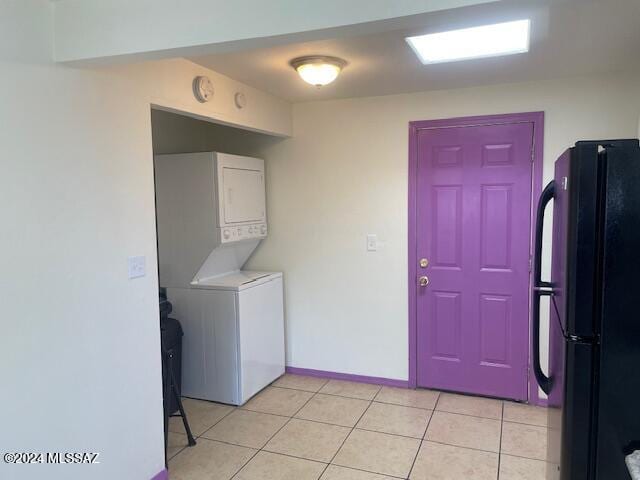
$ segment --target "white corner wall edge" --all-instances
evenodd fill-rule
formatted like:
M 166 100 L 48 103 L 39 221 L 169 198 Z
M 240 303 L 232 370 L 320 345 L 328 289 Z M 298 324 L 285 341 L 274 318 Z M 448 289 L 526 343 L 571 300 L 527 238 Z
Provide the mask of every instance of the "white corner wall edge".
M 244 47 L 261 47 L 267 38 L 315 32 L 352 25 L 391 20 L 414 15 L 490 2 L 491 0 L 398 0 L 391 2 L 387 0 L 326 0 L 322 2 L 301 2 L 297 0 L 279 0 L 267 2 L 260 0 L 244 0 L 240 3 L 226 0 L 185 0 L 178 2 L 171 0 L 59 0 L 53 3 L 55 22 L 55 59 L 60 62 L 83 61 L 108 58 L 112 60 L 135 54 L 139 60 L 165 57 L 190 56 L 185 50 L 205 46 L 209 53 L 230 48 L 232 42 L 242 42 Z M 380 25 L 369 25 L 369 28 L 380 28 Z

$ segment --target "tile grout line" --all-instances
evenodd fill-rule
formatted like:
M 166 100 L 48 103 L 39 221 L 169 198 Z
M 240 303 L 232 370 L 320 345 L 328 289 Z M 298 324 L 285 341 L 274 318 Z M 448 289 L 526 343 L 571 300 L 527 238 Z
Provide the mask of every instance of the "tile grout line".
M 199 435 L 193 435 L 194 439 L 204 438 L 208 440 L 212 440 L 205 437 L 202 437 L 203 435 L 225 418 L 239 408 L 237 407 L 232 407 L 231 410 L 224 415 L 210 427 L 208 428 Z M 169 461 L 176 457 L 186 449 L 192 446 L 186 445 L 184 446 L 177 452 L 170 457 L 167 458 L 167 466 Z M 186 436 L 186 433 L 172 432 L 169 430 L 167 430 L 167 438 L 170 433 L 179 434 Z M 199 401 L 203 401 L 204 400 L 195 399 Z M 223 403 L 218 405 L 224 405 Z M 186 408 L 185 411 L 186 414 Z M 187 416 L 188 419 L 188 413 Z
M 188 445 L 184 445 L 186 446 L 183 446 L 175 453 L 170 457 L 167 458 L 167 463 L 168 465 L 173 458 L 174 458 L 188 447 Z
M 430 416 L 429 421 L 426 428 L 421 441 L 424 441 L 430 424 L 437 410 L 437 408 L 439 401 L 441 397 L 440 393 L 437 398 L 432 411 L 432 415 Z
M 423 437 L 413 437 L 406 435 L 381 431 L 355 426 L 341 424 L 299 417 L 290 417 L 283 415 L 266 412 L 258 410 L 250 410 L 240 406 L 239 410 L 255 413 L 283 418 L 292 418 L 297 420 L 304 421 L 326 425 L 360 430 L 407 438 L 420 440 Z M 349 397 L 339 397 L 344 399 L 358 400 L 369 403 L 365 411 L 366 412 L 372 404 L 376 403 L 380 404 L 396 406 L 409 409 L 413 409 L 433 413 L 434 410 L 425 408 L 421 408 L 404 405 L 383 403 L 372 400 L 356 399 Z M 299 414 L 298 410 L 295 415 Z
M 361 420 L 369 409 L 378 395 L 382 388 L 381 385 L 378 390 L 371 400 L 369 400 L 369 403 L 366 408 L 356 421 L 350 431 L 345 438 L 336 452 L 332 457 L 329 463 L 321 475 L 322 476 L 335 459 L 338 454 L 343 447 L 347 440 L 351 435 L 356 428 L 356 427 Z
M 264 449 L 275 436 L 281 431 L 294 419 L 295 415 L 299 413 L 312 399 L 316 397 L 317 393 L 307 392 L 312 394 L 304 403 L 301 407 L 297 409 L 287 421 L 283 424 L 281 428 L 279 428 L 251 458 L 247 463 L 248 464 L 258 453 L 263 451 L 269 453 L 274 453 Z M 233 480 L 236 476 L 246 465 L 245 463 L 234 475 L 230 480 Z
M 231 410 L 224 415 L 212 425 L 200 434 L 196 436 L 196 438 L 200 438 L 201 437 L 219 423 L 238 409 L 240 407 L 232 407 Z
M 382 385 L 364 383 L 362 384 L 369 385 L 378 386 L 379 388 L 375 396 L 372 400 L 366 398 L 323 392 L 321 391 L 327 383 L 336 379 L 327 379 L 323 385 L 317 391 L 301 389 L 300 388 L 275 385 L 275 381 L 266 387 L 272 387 L 282 389 L 294 390 L 309 393 L 335 396 L 350 399 L 355 399 L 390 405 L 400 406 L 425 410 L 432 410 L 432 409 L 397 403 L 389 401 L 378 400 L 377 397 L 386 386 Z M 487 397 L 470 394 L 443 391 L 428 389 L 416 389 L 412 391 L 422 391 L 437 393 L 439 399 L 442 394 L 450 394 L 472 399 L 480 399 L 493 400 L 501 403 L 504 410 L 504 404 L 512 401 L 491 397 Z M 493 420 L 501 420 L 494 417 L 483 416 L 445 410 L 437 410 L 441 412 L 467 416 L 477 418 L 481 418 Z M 509 423 L 516 423 L 518 424 L 548 428 L 548 426 L 534 423 L 528 423 L 524 421 L 506 420 Z M 529 406 L 533 406 L 525 403 L 513 402 L 518 405 Z M 402 389 L 411 391 L 413 389 Z M 353 382 L 355 383 L 363 383 L 361 382 Z
M 391 406 L 402 407 L 410 409 L 422 410 L 429 411 L 433 411 L 434 409 L 433 408 L 429 409 L 431 408 L 418 407 L 410 405 L 406 405 L 395 403 L 384 402 L 375 400 L 373 400 L 372 403 L 377 403 L 383 405 L 387 405 Z
M 502 415 L 500 429 L 499 445 L 498 450 L 498 464 L 497 469 L 496 480 L 499 480 L 500 476 L 500 468 L 502 456 L 502 438 L 503 434 L 504 418 L 504 403 L 503 401 L 502 408 Z
M 352 396 L 342 395 L 334 393 L 330 393 L 321 391 L 324 386 L 317 392 L 307 390 L 303 390 L 291 387 L 287 387 L 279 386 L 272 385 L 271 387 L 281 389 L 301 391 L 309 393 L 319 394 L 324 395 L 352 399 L 367 401 L 372 401 L 367 398 Z M 380 403 L 385 403 L 383 402 L 377 402 Z
M 210 439 L 202 436 L 207 432 L 232 413 L 237 410 L 253 411 L 239 407 L 234 407 L 210 427 L 199 435 L 194 437 L 198 439 L 202 439 L 214 442 L 224 443 L 224 444 L 246 448 L 251 448 L 223 441 Z M 261 451 L 263 451 L 264 446 L 275 437 L 275 436 L 294 418 L 280 415 L 272 414 L 270 415 L 288 418 L 288 419 L 274 434 L 270 436 L 266 443 L 259 449 L 254 449 L 255 453 L 245 462 L 231 478 L 231 480 Z M 313 393 L 297 411 L 293 414 L 297 414 L 311 399 L 315 397 Z M 185 446 L 171 458 L 175 458 L 180 453 L 188 447 Z M 255 411 L 255 413 L 265 413 L 263 412 L 259 412 Z M 309 394 L 313 392 L 305 392 Z
M 454 447 L 459 449 L 477 451 L 475 452 L 491 453 L 495 454 L 500 455 L 500 452 L 497 452 L 489 450 L 484 450 L 472 447 L 458 445 L 445 443 L 440 441 L 430 440 L 424 440 L 424 442 L 434 443 L 447 446 Z M 526 457 L 521 455 L 507 454 L 503 454 L 506 456 L 514 457 L 527 460 L 538 461 L 543 462 L 545 461 L 538 458 Z
M 239 407 L 235 410 L 239 410 L 244 412 L 257 413 L 265 415 L 273 416 L 283 418 L 292 418 L 288 416 L 280 414 L 276 414 L 268 412 L 261 411 L 248 409 L 243 407 Z M 310 393 L 312 392 L 307 392 Z
M 406 477 L 399 477 L 395 475 L 386 474 L 382 474 L 378 472 L 367 470 L 360 468 L 350 466 L 348 467 L 336 464 L 327 463 L 323 461 L 315 460 L 290 454 L 278 452 L 274 452 L 267 450 L 260 450 L 274 455 L 287 457 L 306 461 L 326 465 L 326 467 L 323 471 L 321 475 L 324 473 L 329 466 L 333 466 L 343 468 L 349 470 L 356 470 L 356 471 L 368 473 L 380 476 L 385 476 L 390 477 L 394 479 L 401 480 L 406 480 Z
M 462 416 L 476 418 L 481 419 L 498 421 L 502 421 L 501 418 L 489 417 L 476 415 L 466 414 L 467 413 L 454 412 L 443 410 L 438 410 L 438 412 L 449 414 Z
M 332 393 L 328 393 L 320 391 L 323 387 L 316 392 L 290 387 L 285 387 L 273 385 L 269 385 L 275 388 L 293 390 L 317 394 L 340 397 L 342 398 L 368 401 L 376 403 L 381 403 L 387 405 L 391 405 L 424 410 L 431 410 L 431 409 L 398 403 L 378 400 L 377 397 L 385 386 L 381 386 L 372 401 L 370 399 L 352 396 L 348 396 Z M 471 414 L 440 409 L 437 411 L 445 413 L 489 420 L 502 421 L 502 418 L 498 418 Z M 456 394 L 469 398 L 474 399 L 476 398 L 494 400 L 499 402 L 502 404 L 501 408 L 504 409 L 504 400 L 486 397 L 480 397 L 472 395 L 460 394 Z M 548 428 L 544 426 L 531 423 L 513 421 L 509 420 L 508 423 L 518 423 L 518 424 Z M 426 391 L 438 393 L 438 402 L 443 392 L 427 389 L 423 389 Z M 437 410 L 434 407 L 433 412 Z
M 372 404 L 373 404 L 373 400 L 378 394 L 382 387 L 380 387 L 369 403 L 362 413 L 358 418 L 349 432 L 345 437 L 341 444 L 324 469 L 318 478 L 320 479 L 335 459 L 338 454 L 343 447 L 346 442 L 353 432 L 360 421 L 369 409 Z
M 286 387 L 274 387 L 281 389 L 287 389 L 312 394 L 312 396 L 307 402 L 318 394 L 338 397 L 350 400 L 358 400 L 366 402 L 375 403 L 412 409 L 428 411 L 435 413 L 436 411 L 448 414 L 490 420 L 499 421 L 507 423 L 548 429 L 549 426 L 504 419 L 504 413 L 501 420 L 493 417 L 486 417 L 437 409 L 437 405 L 440 398 L 440 392 L 429 390 L 438 394 L 435 406 L 432 409 L 397 403 L 383 402 L 376 399 L 382 388 L 378 392 L 373 400 L 353 397 L 349 397 L 341 395 L 321 393 L 320 391 L 315 392 Z M 284 418 L 298 418 L 279 414 L 246 408 L 246 404 L 238 407 L 203 400 L 193 399 L 193 400 L 210 403 L 215 405 L 230 406 L 231 410 L 209 427 L 202 433 L 193 437 L 198 438 L 202 437 L 215 441 L 203 435 L 227 417 L 239 410 Z M 299 418 L 302 420 L 336 426 L 349 427 L 349 425 L 344 425 L 316 420 L 306 419 Z M 378 432 L 409 438 L 418 438 L 393 433 L 383 432 Z M 173 434 L 186 435 L 186 433 L 169 431 Z M 359 429 L 376 432 L 376 430 L 371 430 L 360 427 L 355 427 Z M 307 404 L 305 404 L 293 415 L 296 415 Z M 502 408 L 504 411 L 504 402 Z
M 263 448 L 259 451 L 266 453 L 279 456 L 285 456 L 285 457 L 297 459 L 302 460 L 309 462 L 318 463 L 326 466 L 327 464 L 326 462 L 299 456 L 288 453 L 277 452 L 275 451 L 266 450 Z
M 232 480 L 244 469 L 246 465 L 254 459 L 260 452 L 264 451 L 268 453 L 272 453 L 265 450 L 264 449 L 269 442 L 283 429 L 290 423 L 294 416 L 291 416 L 274 434 L 269 437 L 269 438 L 260 449 L 256 450 L 256 451 L 238 470 L 229 480 Z M 293 415 L 297 414 L 311 399 L 315 397 L 315 394 L 312 394 L 305 402 Z
M 434 415 L 437 411 L 449 414 L 492 420 L 497 420 L 493 418 L 442 410 L 438 410 L 439 402 L 442 397 L 442 392 L 430 390 L 429 391 L 439 393 L 426 426 L 421 438 L 367 429 L 358 427 L 359 423 L 374 403 L 428 411 L 430 409 L 377 400 L 384 387 L 380 385 L 372 398 L 368 399 L 332 393 L 320 392 L 332 379 L 328 379 L 314 392 L 297 388 L 276 386 L 271 383 L 270 387 L 275 388 L 293 390 L 312 394 L 291 416 L 253 410 L 242 407 L 233 407 L 214 423 L 195 438 L 243 448 L 255 448 L 224 441 L 205 437 L 204 435 L 217 425 L 236 411 L 241 410 L 288 419 L 264 444 L 261 448 L 255 449 L 255 453 L 242 465 L 232 478 L 236 477 L 245 466 L 261 451 L 267 452 L 271 454 L 280 455 L 323 464 L 325 462 L 278 452 L 272 452 L 265 449 L 268 443 L 289 424 L 302 409 L 318 395 L 332 396 L 347 399 L 365 401 L 369 403 L 352 427 L 307 419 L 297 419 L 303 421 L 307 421 L 320 424 L 350 428 L 349 432 L 345 437 L 340 446 L 321 472 L 319 478 L 323 476 L 351 435 L 356 430 L 385 434 L 420 441 L 419 446 L 409 471 L 410 476 L 415 466 L 420 449 L 425 441 L 483 452 L 489 451 L 470 447 L 464 447 L 426 439 L 427 432 Z M 514 421 L 506 421 L 504 417 L 505 401 L 501 401 L 501 424 L 498 457 L 498 480 L 500 475 L 499 471 L 502 454 L 502 441 L 504 422 L 547 429 L 548 426 L 537 425 L 533 423 L 529 423 Z M 173 460 L 189 447 L 185 445 L 167 460 Z M 544 461 L 534 458 L 517 455 L 510 455 L 514 457 L 536 461 Z M 353 467 L 345 467 L 373 474 L 381 474 L 378 472 L 374 472 Z M 408 477 L 397 477 L 393 475 L 389 477 L 407 479 Z M 169 433 L 184 435 L 184 434 L 170 431 Z
M 457 415 L 470 417 L 488 419 L 486 420 L 502 421 L 502 419 L 498 420 L 494 418 L 481 417 L 477 416 L 457 413 L 443 411 L 441 410 L 436 410 L 441 397 L 442 392 L 437 392 L 438 395 L 430 417 L 421 440 L 414 437 L 410 437 L 403 435 L 393 434 L 385 432 L 380 432 L 357 427 L 359 422 L 369 409 L 373 403 L 381 403 L 398 406 L 409 408 L 414 408 L 422 410 L 430 410 L 417 407 L 413 407 L 406 405 L 386 403 L 387 402 L 377 402 L 376 399 L 381 391 L 382 389 L 382 385 L 372 400 L 366 400 L 370 403 L 365 410 L 351 430 L 336 453 L 333 457 L 330 462 L 334 462 L 333 461 L 348 438 L 353 432 L 355 430 L 369 431 L 375 433 L 381 433 L 389 435 L 421 441 L 421 446 L 424 441 L 426 434 L 431 421 L 436 411 Z M 324 395 L 337 396 L 342 398 L 360 400 L 364 400 L 346 396 L 322 393 L 318 391 L 297 411 L 295 415 L 310 401 L 317 395 Z M 344 425 L 338 425 L 324 422 L 320 422 L 316 420 L 300 419 L 317 423 L 336 426 L 340 426 L 344 427 Z M 412 471 L 420 449 L 418 447 L 410 472 Z M 459 448 L 466 448 L 472 450 L 484 452 L 488 452 L 489 451 L 474 448 L 464 447 Z M 438 443 L 444 445 L 448 445 L 458 447 L 457 445 L 452 445 L 441 442 L 434 441 L 433 443 Z M 329 462 L 321 474 L 322 476 L 330 464 Z M 311 460 L 306 458 L 291 456 L 293 455 L 286 455 L 307 460 Z M 502 402 L 502 409 L 504 408 L 504 404 Z M 368 472 L 371 473 L 380 473 L 378 472 Z M 277 452 L 269 452 L 273 454 Z M 497 452 L 489 452 L 493 454 Z M 281 386 L 276 388 L 282 388 Z M 401 478 L 400 476 L 395 478 Z
M 433 410 L 435 413 L 436 409 L 431 409 L 398 403 L 387 402 L 376 399 L 378 395 L 384 386 L 381 386 L 373 400 L 359 397 L 349 396 L 331 393 L 326 393 L 321 391 L 313 392 L 306 390 L 302 390 L 290 387 L 272 386 L 275 388 L 286 389 L 318 394 L 343 398 L 366 401 L 409 408 L 424 410 Z M 450 414 L 482 419 L 498 421 L 502 421 L 502 419 L 498 418 L 451 411 L 445 410 L 437 410 L 437 411 Z M 509 423 L 515 423 L 533 426 L 543 426 L 530 423 L 509 421 Z M 438 401 L 443 392 L 425 389 L 425 391 L 438 393 Z M 465 397 L 472 398 L 486 398 L 484 397 L 477 397 L 470 395 L 464 395 Z M 492 399 L 500 402 L 503 403 L 503 400 Z
M 440 441 L 430 439 L 426 439 L 422 441 L 424 442 L 435 443 L 441 445 L 449 446 L 454 447 L 461 449 L 471 450 L 479 452 L 498 454 L 500 453 L 492 450 L 485 450 L 478 448 L 464 446 L 457 444 L 447 443 Z M 526 457 L 520 457 L 523 458 L 528 458 Z
M 329 379 L 320 379 L 325 381 L 324 382 L 318 389 L 319 390 L 305 390 L 300 388 L 283 386 L 280 385 L 276 385 L 277 382 L 283 378 L 288 374 L 283 375 L 283 376 L 275 380 L 266 387 L 269 387 L 298 390 L 301 391 L 305 391 L 309 393 L 317 393 L 331 380 Z M 314 378 L 316 377 L 312 377 L 310 378 Z
M 352 427 L 348 425 L 324 422 L 316 420 L 312 420 L 304 418 L 294 417 L 290 417 L 257 411 L 245 410 L 252 413 L 256 413 L 283 418 L 290 420 L 296 420 L 302 422 L 307 422 L 334 427 L 347 428 L 351 430 L 356 430 L 363 431 L 396 437 L 414 440 L 425 441 L 476 451 L 492 453 L 498 453 L 494 451 L 471 447 L 452 444 L 434 440 L 428 440 L 424 438 L 429 425 L 433 416 L 432 414 L 427 423 L 424 434 L 419 437 L 414 437 L 406 435 L 384 431 L 365 428 L 358 426 Z M 241 447 L 254 449 L 256 448 L 223 440 L 201 436 L 200 438 L 211 441 L 215 441 Z M 511 456 L 516 456 L 522 458 L 531 458 L 529 457 L 525 457 L 509 454 Z M 425 411 L 432 412 L 436 412 L 434 411 L 425 409 Z M 279 452 L 270 452 L 274 454 Z
M 413 470 L 419 454 L 425 440 L 426 435 L 430 424 L 436 411 L 437 406 L 441 396 L 441 392 L 439 392 L 432 410 L 424 432 L 420 441 L 418 449 L 411 465 L 411 467 L 407 476 L 407 479 L 409 479 Z
M 503 420 L 504 423 L 508 423 L 512 424 L 523 425 L 527 426 L 536 427 L 547 429 L 549 428 L 548 426 L 530 423 L 520 422 L 509 420 Z
M 310 393 L 315 394 L 315 393 L 319 393 L 319 391 L 311 390 L 286 386 L 276 385 L 269 385 L 266 387 L 257 394 L 255 395 L 256 397 L 263 391 L 268 388 L 274 388 L 286 390 L 292 390 Z
M 549 429 L 549 427 L 544 425 L 531 424 L 531 423 L 518 422 L 509 420 L 503 420 L 504 423 L 520 425 L 524 425 L 527 426 L 540 428 L 545 429 Z
M 378 433 L 383 435 L 387 435 L 401 438 L 422 441 L 423 436 L 419 437 L 414 437 L 406 435 L 394 433 L 390 433 L 386 431 L 378 430 L 374 430 L 367 428 L 359 427 L 357 426 L 353 428 L 356 430 L 374 433 Z M 427 428 L 430 421 L 430 417 L 427 423 Z

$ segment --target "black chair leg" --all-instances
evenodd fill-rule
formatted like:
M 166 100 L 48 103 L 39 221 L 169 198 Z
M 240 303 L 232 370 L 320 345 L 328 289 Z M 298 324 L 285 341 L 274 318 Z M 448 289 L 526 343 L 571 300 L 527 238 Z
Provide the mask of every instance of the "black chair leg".
M 169 370 L 171 383 L 171 387 L 175 398 L 177 402 L 181 417 L 182 417 L 184 427 L 188 438 L 188 443 L 190 447 L 196 445 L 196 441 L 193 436 L 188 422 L 187 416 L 185 411 L 178 391 L 176 386 L 174 374 L 172 369 L 170 366 Z
M 165 450 L 165 467 L 168 468 L 168 459 L 167 452 L 168 446 L 169 422 L 169 418 L 178 416 L 182 417 L 183 424 L 188 438 L 188 446 L 195 446 L 196 442 L 189 425 L 187 417 L 178 391 L 171 360 L 172 356 L 172 351 L 164 351 L 162 357 L 163 369 L 166 374 L 166 378 L 163 378 L 163 398 L 168 401 L 163 405 L 164 415 L 164 432 L 165 436 L 164 440 Z M 172 394 L 174 396 L 180 413 L 175 415 L 169 413 L 170 402 L 168 400 Z
M 165 468 L 168 468 L 168 458 L 167 454 L 168 444 L 168 436 L 169 412 L 169 405 L 167 405 L 165 399 L 169 398 L 168 395 L 171 388 L 171 380 L 163 376 L 163 410 L 164 434 Z M 165 353 L 162 356 L 162 363 L 163 371 L 167 373 L 167 363 Z

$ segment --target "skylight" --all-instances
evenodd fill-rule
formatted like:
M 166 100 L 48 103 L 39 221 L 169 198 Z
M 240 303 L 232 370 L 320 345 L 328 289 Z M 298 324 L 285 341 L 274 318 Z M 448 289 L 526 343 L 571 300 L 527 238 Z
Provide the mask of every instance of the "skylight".
M 442 63 L 477 58 L 498 56 L 529 52 L 529 41 L 530 19 L 521 20 L 430 34 L 405 38 L 406 40 L 424 64 Z

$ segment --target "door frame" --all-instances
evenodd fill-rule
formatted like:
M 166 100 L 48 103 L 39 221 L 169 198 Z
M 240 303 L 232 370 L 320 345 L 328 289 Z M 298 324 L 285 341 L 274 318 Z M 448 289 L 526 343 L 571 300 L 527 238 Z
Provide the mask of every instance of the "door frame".
M 417 192 L 418 153 L 418 131 L 429 129 L 521 123 L 533 123 L 532 181 L 530 215 L 529 250 L 532 259 L 533 253 L 533 238 L 536 226 L 535 209 L 542 187 L 543 154 L 544 140 L 544 111 L 474 116 L 409 122 L 408 199 L 408 308 L 409 371 L 408 388 L 417 388 L 417 287 L 416 283 L 417 273 Z M 531 366 L 532 355 L 531 348 L 531 288 L 529 288 L 529 337 L 528 366 L 529 387 L 528 398 L 530 404 L 541 405 L 546 404 L 546 399 L 541 399 L 538 394 L 538 387 Z M 529 287 L 532 285 L 533 275 L 530 267 L 529 280 Z

